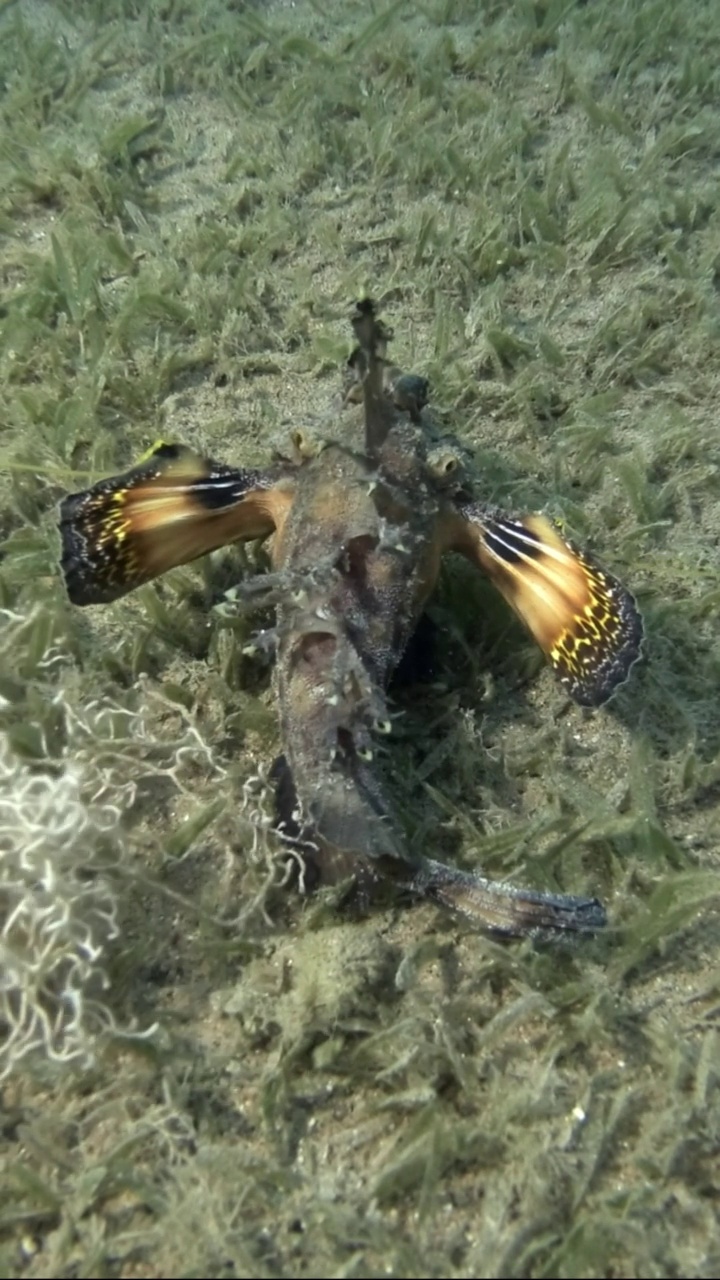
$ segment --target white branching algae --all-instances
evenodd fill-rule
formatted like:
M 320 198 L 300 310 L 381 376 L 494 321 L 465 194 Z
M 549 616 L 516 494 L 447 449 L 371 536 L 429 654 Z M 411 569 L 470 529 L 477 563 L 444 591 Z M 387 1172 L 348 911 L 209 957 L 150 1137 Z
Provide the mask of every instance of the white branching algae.
M 0 1016 L 3 1038 L 0 1044 L 0 1079 L 29 1054 L 39 1050 L 53 1060 L 92 1059 L 99 1034 L 117 1029 L 113 1015 L 100 996 L 108 984 L 104 966 L 104 954 L 108 941 L 117 936 L 117 898 L 103 868 L 117 850 L 121 809 L 117 804 L 88 800 L 89 771 L 69 762 L 54 773 L 40 772 L 19 760 L 4 735 L 0 740 Z

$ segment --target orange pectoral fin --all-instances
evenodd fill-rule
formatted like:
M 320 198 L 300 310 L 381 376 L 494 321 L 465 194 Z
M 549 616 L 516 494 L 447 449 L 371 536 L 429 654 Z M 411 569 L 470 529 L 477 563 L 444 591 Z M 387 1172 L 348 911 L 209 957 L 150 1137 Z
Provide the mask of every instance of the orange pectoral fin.
M 626 679 L 641 650 L 644 627 L 633 596 L 591 557 L 563 539 L 547 518 L 539 514 L 517 518 L 477 506 L 466 506 L 457 522 L 452 546 L 483 570 L 516 612 L 549 659 L 564 687 L 575 701 L 586 706 L 601 706 Z
M 61 566 L 70 601 L 78 606 L 109 602 L 164 573 L 235 540 L 260 538 L 272 532 L 285 514 L 291 493 L 275 487 L 277 476 L 231 468 L 202 457 L 182 445 L 162 444 L 138 465 L 123 474 L 103 480 L 86 490 L 66 497 L 59 506 L 59 525 L 62 543 Z

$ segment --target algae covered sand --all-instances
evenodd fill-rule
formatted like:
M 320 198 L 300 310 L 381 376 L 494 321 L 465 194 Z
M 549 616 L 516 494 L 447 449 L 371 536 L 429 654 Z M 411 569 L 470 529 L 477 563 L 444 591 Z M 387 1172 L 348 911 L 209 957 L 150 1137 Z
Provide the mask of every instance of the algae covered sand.
M 713 1276 L 720 1265 L 719 1079 L 720 601 L 720 12 L 713 0 L 671 6 L 664 0 L 246 4 L 225 0 L 77 0 L 64 3 L 0 2 L 0 446 L 1 1004 L 0 1268 L 22 1276 Z M 210 608 L 228 586 L 264 563 L 261 549 L 230 550 L 103 610 L 72 611 L 59 581 L 53 507 L 62 493 L 130 463 L 160 438 L 178 439 L 235 465 L 262 465 L 286 425 L 324 412 L 348 349 L 348 311 L 367 292 L 396 330 L 395 359 L 430 378 L 435 410 L 471 453 L 477 492 L 511 509 L 548 511 L 637 592 L 647 625 L 646 661 L 605 712 L 572 708 L 500 600 L 460 564 L 448 564 L 432 607 L 431 671 L 398 689 L 387 767 L 406 838 L 446 859 L 531 886 L 600 896 L 612 917 L 606 936 L 568 946 L 498 945 L 428 908 L 392 901 L 353 911 L 328 890 L 306 899 L 284 881 L 283 853 L 271 835 L 267 772 L 280 746 L 268 663 L 243 651 L 260 618 L 237 622 Z

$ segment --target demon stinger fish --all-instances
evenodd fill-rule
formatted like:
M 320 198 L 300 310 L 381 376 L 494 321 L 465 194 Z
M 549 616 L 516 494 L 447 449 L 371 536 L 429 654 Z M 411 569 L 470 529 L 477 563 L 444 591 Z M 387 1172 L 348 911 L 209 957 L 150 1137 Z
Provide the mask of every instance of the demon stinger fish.
M 386 689 L 438 577 L 443 554 L 459 551 L 490 578 L 538 642 L 570 696 L 581 705 L 600 706 L 626 679 L 641 649 L 642 624 L 634 599 L 614 577 L 561 536 L 544 515 L 511 516 L 474 499 L 461 471 L 459 452 L 434 442 L 425 411 L 428 382 L 388 364 L 387 347 L 391 334 L 365 299 L 352 316 L 357 346 L 348 363 L 344 395 L 325 438 L 314 446 L 301 428 L 294 431 L 291 457 L 280 457 L 266 470 L 241 470 L 211 461 L 178 444 L 159 446 L 137 466 L 61 502 L 62 569 L 71 602 L 81 605 L 109 602 L 170 569 L 238 539 L 270 538 L 271 571 L 240 586 L 236 594 L 248 604 L 276 604 L 276 685 L 285 758 L 304 833 L 310 831 L 321 876 L 340 867 L 372 880 L 388 879 L 415 896 L 433 900 L 494 933 L 510 935 L 597 931 L 606 921 L 599 900 L 534 892 L 450 867 L 409 847 L 390 819 L 390 808 L 373 762 L 374 738 L 390 731 Z M 352 439 L 350 418 L 364 417 L 364 438 Z

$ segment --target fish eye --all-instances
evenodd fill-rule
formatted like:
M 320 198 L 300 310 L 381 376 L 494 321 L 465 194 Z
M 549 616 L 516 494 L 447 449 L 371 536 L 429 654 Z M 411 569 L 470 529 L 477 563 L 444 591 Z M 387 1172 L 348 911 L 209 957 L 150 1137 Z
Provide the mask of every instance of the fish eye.
M 458 475 L 462 468 L 462 461 L 459 455 L 451 450 L 441 448 L 428 457 L 428 467 L 435 478 L 441 481 L 447 481 Z
M 427 404 L 429 395 L 429 382 L 426 378 L 413 374 L 403 374 L 398 371 L 398 375 L 390 379 L 390 392 L 396 408 L 418 414 Z
M 290 440 L 296 460 L 300 461 L 314 457 L 320 451 L 318 442 L 304 427 L 298 427 L 291 430 L 290 435 Z

